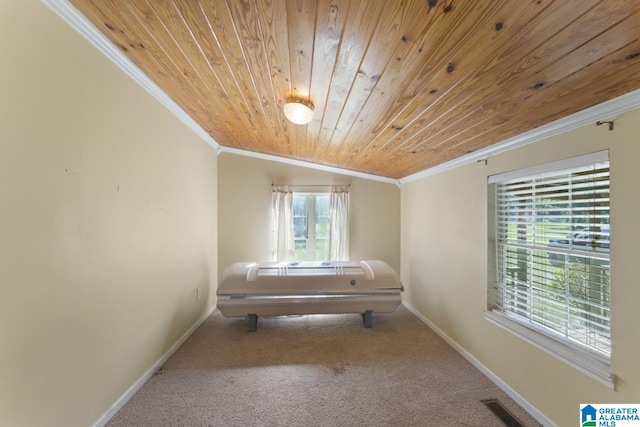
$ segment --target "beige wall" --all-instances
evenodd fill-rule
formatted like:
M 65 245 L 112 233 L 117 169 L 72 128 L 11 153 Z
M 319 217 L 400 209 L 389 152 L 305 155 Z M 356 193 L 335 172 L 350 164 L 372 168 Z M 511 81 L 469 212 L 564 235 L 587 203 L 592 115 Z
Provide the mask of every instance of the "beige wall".
M 206 312 L 213 302 L 217 273 L 216 235 L 217 161 L 214 150 L 198 137 L 38 0 L 0 1 L 0 289 L 0 426 L 85 426 L 93 424 L 137 380 Z M 196 288 L 202 289 L 202 297 L 196 300 Z
M 399 272 L 400 258 L 400 191 L 396 185 L 259 159 L 222 152 L 219 158 L 218 193 L 218 215 L 219 243 L 218 264 L 221 272 L 227 266 L 236 261 L 267 261 L 271 259 L 272 230 L 271 219 L 271 184 L 314 185 L 351 184 L 350 193 L 350 260 L 377 259 L 385 261 Z
M 640 401 L 640 327 L 640 311 L 637 306 L 640 299 L 637 271 L 640 230 L 638 226 L 640 171 L 638 164 L 640 157 L 640 110 L 616 118 L 614 131 L 592 125 L 490 158 L 486 167 L 483 163 L 474 163 L 403 185 L 402 194 L 402 266 L 401 275 L 406 288 L 405 299 L 421 313 L 551 420 L 559 426 L 574 425 L 578 421 L 580 403 L 636 403 Z M 486 306 L 487 248 L 487 176 L 494 174 L 600 150 L 610 148 L 611 172 L 611 244 L 612 370 L 618 377 L 617 388 L 615 392 L 485 320 L 482 313 Z

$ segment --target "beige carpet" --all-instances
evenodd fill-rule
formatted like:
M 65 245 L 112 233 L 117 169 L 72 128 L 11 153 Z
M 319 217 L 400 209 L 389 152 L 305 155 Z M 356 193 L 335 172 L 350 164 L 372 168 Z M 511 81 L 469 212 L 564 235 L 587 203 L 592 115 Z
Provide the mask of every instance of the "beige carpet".
M 110 421 L 108 426 L 434 426 L 506 426 L 479 401 L 497 398 L 524 426 L 538 426 L 537 422 L 496 386 L 405 308 L 401 306 L 392 314 L 373 314 L 373 329 L 364 329 L 360 315 L 322 315 L 291 317 L 259 318 L 257 333 L 248 333 L 245 319 L 225 319 L 218 311 L 214 312 L 173 356 Z

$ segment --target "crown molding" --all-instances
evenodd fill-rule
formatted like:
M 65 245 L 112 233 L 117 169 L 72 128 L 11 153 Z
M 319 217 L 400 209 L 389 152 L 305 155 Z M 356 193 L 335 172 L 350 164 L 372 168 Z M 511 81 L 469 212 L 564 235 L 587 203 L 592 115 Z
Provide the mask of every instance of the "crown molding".
M 636 90 L 570 115 L 503 141 L 483 149 L 424 170 L 400 179 L 401 184 L 406 183 L 443 172 L 463 165 L 479 161 L 534 142 L 544 139 L 591 124 L 606 118 L 616 116 L 640 108 L 640 90 Z
M 205 131 L 179 106 L 127 57 L 103 34 L 83 15 L 67 0 L 42 0 L 44 4 L 57 14 L 75 30 L 121 69 L 186 125 L 219 153 L 220 145 Z
M 221 147 L 221 152 L 256 158 L 276 162 L 313 169 L 315 169 L 327 172 L 351 176 L 371 180 L 392 184 L 398 184 L 398 180 L 391 178 L 375 175 L 340 168 L 318 164 L 271 155 L 249 151 L 228 147 Z

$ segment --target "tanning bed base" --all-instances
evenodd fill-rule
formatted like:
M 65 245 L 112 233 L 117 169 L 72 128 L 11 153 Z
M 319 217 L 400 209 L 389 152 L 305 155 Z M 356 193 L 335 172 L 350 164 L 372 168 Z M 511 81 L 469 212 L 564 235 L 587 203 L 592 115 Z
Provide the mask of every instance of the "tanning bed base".
M 382 261 L 362 261 L 359 263 L 349 262 L 249 263 L 234 263 L 225 270 L 219 285 L 217 307 L 225 317 L 248 317 L 250 332 L 257 330 L 257 320 L 259 316 L 361 313 L 366 328 L 372 327 L 372 312 L 385 313 L 393 312 L 402 301 L 400 293 L 403 289 L 398 276 L 392 268 Z

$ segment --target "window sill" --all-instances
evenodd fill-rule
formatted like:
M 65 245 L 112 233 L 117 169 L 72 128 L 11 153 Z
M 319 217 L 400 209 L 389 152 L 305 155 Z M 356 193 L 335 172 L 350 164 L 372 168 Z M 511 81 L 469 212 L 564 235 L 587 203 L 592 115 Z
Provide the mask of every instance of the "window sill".
M 519 323 L 501 312 L 488 310 L 484 313 L 487 320 L 496 325 L 508 331 L 552 356 L 558 359 L 611 389 L 615 391 L 615 375 L 610 372 L 610 364 L 592 357 L 587 353 L 571 346 L 558 341 Z

